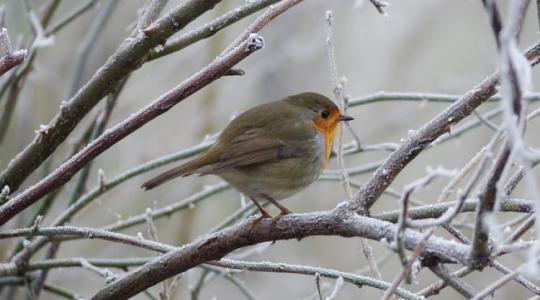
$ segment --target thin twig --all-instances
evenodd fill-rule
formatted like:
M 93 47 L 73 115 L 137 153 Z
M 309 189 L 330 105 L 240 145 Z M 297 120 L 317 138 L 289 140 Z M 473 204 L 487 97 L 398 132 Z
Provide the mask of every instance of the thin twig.
M 465 282 L 459 279 L 456 275 L 451 273 L 443 264 L 437 263 L 435 265 L 429 266 L 430 270 L 439 277 L 447 284 L 452 287 L 462 295 L 468 299 L 475 296 L 478 293 L 474 289 Z
M 331 78 L 334 90 L 334 96 L 341 112 L 345 115 L 347 105 L 346 105 L 344 89 L 344 80 L 339 80 L 335 53 L 333 31 L 333 17 L 331 11 L 326 11 L 325 22 L 326 20 L 326 39 L 328 55 L 330 67 Z M 336 146 L 337 150 L 337 159 L 340 170 L 342 186 L 350 202 L 353 198 L 353 194 L 344 158 L 344 151 L 343 147 L 344 141 L 344 132 L 343 128 L 340 128 Z M 362 239 L 361 243 L 362 247 L 362 251 L 372 270 L 372 274 L 379 280 L 383 277 L 376 263 L 376 260 L 373 254 L 372 248 L 367 240 Z
M 437 204 L 429 204 L 410 208 L 408 214 L 409 218 L 413 220 L 429 218 L 437 218 L 444 214 L 448 210 L 456 205 L 457 201 L 455 201 Z M 505 199 L 507 200 L 502 200 L 500 210 L 502 212 L 514 212 L 529 213 L 534 212 L 535 208 L 534 205 L 534 201 L 521 199 Z M 402 210 L 398 209 L 374 215 L 373 217 L 378 219 L 396 223 Z M 463 204 L 460 212 L 470 212 L 475 211 L 478 204 L 478 199 L 467 199 Z
M 238 21 L 254 13 L 279 1 L 280 0 L 252 0 L 254 1 L 249 1 L 222 16 L 217 18 L 206 24 L 181 35 L 179 37 L 170 39 L 164 46 L 158 47 L 150 52 L 148 56 L 148 61 L 150 61 L 162 57 L 171 53 L 180 51 L 186 47 L 204 39 L 212 36 L 221 30 Z
M 434 229 L 430 229 L 425 233 L 420 241 L 416 246 L 413 251 L 412 255 L 403 267 L 400 273 L 394 280 L 389 288 L 385 292 L 381 298 L 381 300 L 388 300 L 395 291 L 396 289 L 401 283 L 408 275 L 411 271 L 413 264 L 416 260 L 426 245 L 426 243 L 434 232 Z
M 60 30 L 65 27 L 78 18 L 86 12 L 95 6 L 95 4 L 100 0 L 88 0 L 72 11 L 65 14 L 64 18 L 58 21 L 45 30 L 45 35 L 48 36 L 56 34 Z
M 95 18 L 86 35 L 81 41 L 76 50 L 75 58 L 72 67 L 71 80 L 67 98 L 73 97 L 83 84 L 83 75 L 85 75 L 87 63 L 90 51 L 95 48 L 96 40 L 103 34 L 103 30 L 115 9 L 119 1 L 112 0 L 108 0 Z
M 479 292 L 476 296 L 471 299 L 473 300 L 477 300 L 484 299 L 494 294 L 495 291 L 511 280 L 522 272 L 522 266 L 520 266 L 513 271 L 502 277 L 494 282 L 483 290 Z

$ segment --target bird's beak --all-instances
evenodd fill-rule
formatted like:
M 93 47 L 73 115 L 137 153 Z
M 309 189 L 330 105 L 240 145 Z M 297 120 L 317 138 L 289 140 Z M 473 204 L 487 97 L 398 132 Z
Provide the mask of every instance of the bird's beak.
M 345 115 L 341 115 L 339 118 L 339 121 L 349 121 L 354 120 L 354 118 L 350 116 Z

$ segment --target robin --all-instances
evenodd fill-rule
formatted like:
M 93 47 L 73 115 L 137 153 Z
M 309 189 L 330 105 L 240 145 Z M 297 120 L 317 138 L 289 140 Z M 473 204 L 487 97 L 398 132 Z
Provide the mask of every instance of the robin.
M 291 212 L 278 202 L 295 194 L 305 188 L 317 179 L 326 167 L 330 157 L 333 141 L 337 131 L 339 122 L 353 120 L 353 118 L 342 114 L 334 103 L 325 96 L 315 93 L 301 93 L 284 99 L 255 107 L 241 114 L 228 125 L 218 138 L 215 144 L 202 154 L 194 159 L 161 174 L 143 184 L 142 188 L 149 190 L 179 176 L 215 174 L 219 176 L 233 187 L 251 199 L 263 215 L 259 219 L 272 217 L 261 205 L 259 201 L 267 200 L 282 211 L 274 221 Z

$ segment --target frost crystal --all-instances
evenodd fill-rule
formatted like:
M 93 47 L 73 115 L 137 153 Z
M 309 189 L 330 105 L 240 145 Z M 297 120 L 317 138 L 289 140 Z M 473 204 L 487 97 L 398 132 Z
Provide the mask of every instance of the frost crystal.
M 245 51 L 250 52 L 257 50 L 258 50 L 264 47 L 264 39 L 259 35 L 255 33 L 251 33 L 248 38 L 247 41 L 247 43 Z

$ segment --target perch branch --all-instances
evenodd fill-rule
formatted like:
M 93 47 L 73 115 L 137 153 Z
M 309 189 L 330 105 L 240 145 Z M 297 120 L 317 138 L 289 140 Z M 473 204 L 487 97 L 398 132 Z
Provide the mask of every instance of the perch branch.
M 342 205 L 332 211 L 306 214 L 292 214 L 284 217 L 275 223 L 265 220 L 255 225 L 249 220 L 204 237 L 167 254 L 130 273 L 121 279 L 99 291 L 92 299 L 123 299 L 132 296 L 165 279 L 187 270 L 205 262 L 218 259 L 238 248 L 267 241 L 296 238 L 302 238 L 309 235 L 323 235 L 360 236 L 376 240 L 386 239 L 391 242 L 394 238 L 396 227 L 392 224 L 349 213 L 346 209 L 347 205 Z M 422 253 L 437 256 L 444 260 L 464 263 L 467 247 L 446 241 L 435 237 L 428 240 Z M 421 233 L 409 230 L 405 232 L 404 241 L 405 247 L 412 250 L 424 238 Z M 451 246 L 452 251 L 447 252 L 446 246 Z

